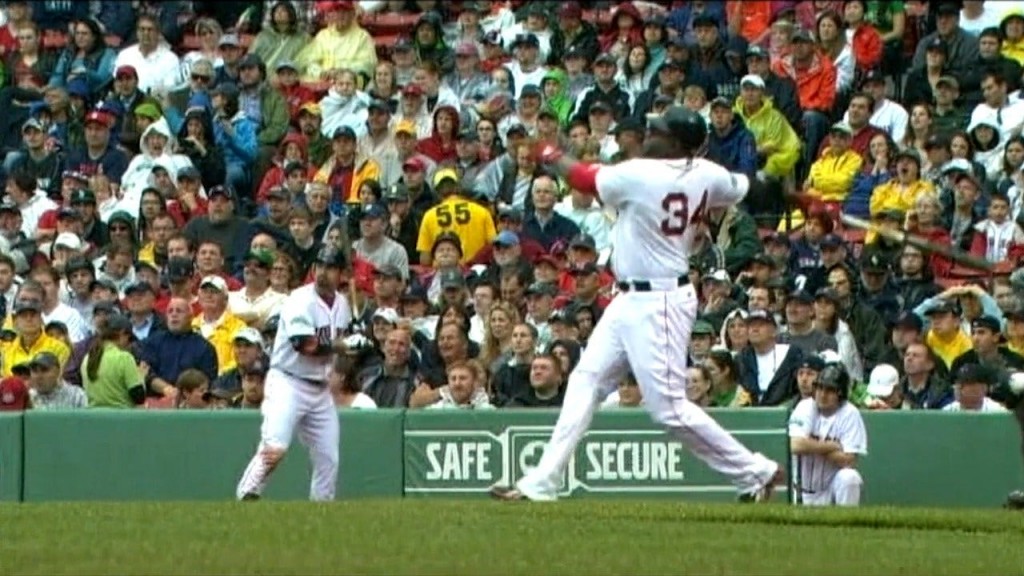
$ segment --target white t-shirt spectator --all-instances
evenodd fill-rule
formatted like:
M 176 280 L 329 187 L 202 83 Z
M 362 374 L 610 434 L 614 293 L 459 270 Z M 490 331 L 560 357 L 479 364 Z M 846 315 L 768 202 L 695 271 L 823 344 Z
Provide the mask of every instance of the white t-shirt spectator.
M 962 407 L 959 401 L 955 401 L 942 408 L 942 410 L 949 411 L 969 411 L 982 412 L 1001 413 L 1009 411 L 1005 407 L 990 398 L 987 397 L 983 399 L 982 406 L 977 410 L 966 409 Z
M 123 66 L 132 66 L 138 73 L 138 88 L 145 93 L 152 91 L 168 91 L 182 84 L 181 63 L 178 57 L 167 44 L 162 44 L 149 55 L 143 55 L 139 49 L 138 43 L 123 49 L 117 56 L 115 63 L 115 70 Z

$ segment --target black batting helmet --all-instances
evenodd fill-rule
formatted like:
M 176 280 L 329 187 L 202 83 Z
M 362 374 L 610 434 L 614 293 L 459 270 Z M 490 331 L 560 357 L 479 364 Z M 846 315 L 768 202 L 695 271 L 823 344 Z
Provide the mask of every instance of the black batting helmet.
M 333 246 L 324 246 L 318 253 L 315 260 L 316 263 L 328 266 L 333 266 L 343 268 L 346 266 L 346 259 L 344 254 L 339 250 Z
M 701 115 L 681 106 L 675 105 L 669 107 L 660 115 L 650 115 L 648 121 L 648 131 L 658 133 L 672 137 L 685 149 L 692 152 L 698 150 L 704 143 L 708 134 L 707 124 Z
M 817 388 L 828 388 L 836 390 L 841 401 L 845 401 L 848 397 L 850 388 L 850 377 L 845 367 L 841 363 L 833 362 L 826 365 L 823 370 L 819 373 L 815 386 Z

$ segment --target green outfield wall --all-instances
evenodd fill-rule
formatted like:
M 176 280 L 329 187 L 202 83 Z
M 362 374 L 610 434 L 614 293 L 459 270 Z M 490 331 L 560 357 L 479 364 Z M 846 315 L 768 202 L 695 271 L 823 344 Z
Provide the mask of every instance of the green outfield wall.
M 261 416 L 256 411 L 89 411 L 0 414 L 0 500 L 25 502 L 91 500 L 220 500 L 233 498 L 235 484 L 256 447 Z M 515 480 L 537 463 L 557 414 L 548 410 L 472 411 L 381 411 L 340 411 L 341 429 L 339 497 L 483 497 L 491 484 Z M 1024 466 L 1020 458 L 1020 436 L 1010 415 L 905 412 L 866 414 L 870 454 L 857 465 L 865 479 L 864 502 L 870 504 L 991 507 L 999 505 L 1009 490 L 1024 487 Z M 660 498 L 731 501 L 735 491 L 726 479 L 707 468 L 679 444 L 672 441 L 639 410 L 600 411 L 572 459 L 562 482 L 562 496 L 576 498 Z M 786 412 L 779 409 L 712 410 L 713 417 L 749 447 L 779 461 L 787 461 Z M 299 439 L 275 474 L 265 496 L 275 499 L 303 499 L 308 495 L 309 461 Z

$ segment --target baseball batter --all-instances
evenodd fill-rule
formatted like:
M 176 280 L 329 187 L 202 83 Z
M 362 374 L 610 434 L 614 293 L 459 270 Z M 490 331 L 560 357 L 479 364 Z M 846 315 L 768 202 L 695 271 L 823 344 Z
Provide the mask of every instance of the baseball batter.
M 316 501 L 332 500 L 335 495 L 339 457 L 339 421 L 327 382 L 332 360 L 333 342 L 347 330 L 351 322 L 350 306 L 339 290 L 345 262 L 344 255 L 332 247 L 324 247 L 317 256 L 314 270 L 315 282 L 292 291 L 281 307 L 280 322 L 272 351 L 261 411 L 263 416 L 260 444 L 237 486 L 237 497 L 242 500 L 259 499 L 270 475 L 286 454 L 297 427 L 300 441 L 309 448 L 312 467 L 310 499 Z
M 703 219 L 706 210 L 729 207 L 742 200 L 749 186 L 746 176 L 734 175 L 715 163 L 694 156 L 706 139 L 707 125 L 699 115 L 677 105 L 649 121 L 644 157 L 609 166 L 578 163 L 549 144 L 538 151 L 539 159 L 566 177 L 572 188 L 598 195 L 604 205 L 617 211 L 618 221 L 612 231 L 614 249 L 610 259 L 620 292 L 601 316 L 578 365 L 570 377 L 562 410 L 540 463 L 514 486 L 494 486 L 491 495 L 502 500 L 555 500 L 560 478 L 601 400 L 611 392 L 632 367 L 644 399 L 644 405 L 652 417 L 712 468 L 732 479 L 743 499 L 764 500 L 783 478 L 783 467 L 760 454 L 751 453 L 704 411 L 686 399 L 686 355 L 698 305 L 695 289 L 688 282 L 688 266 L 694 243 L 694 223 Z
M 800 401 L 791 413 L 788 425 L 791 451 L 796 459 L 799 476 L 796 486 L 800 503 L 806 505 L 825 506 L 829 505 L 854 506 L 859 504 L 863 479 L 855 467 L 858 456 L 867 455 L 867 436 L 864 422 L 857 408 L 847 400 L 851 379 L 842 363 L 830 363 L 821 371 L 815 384 L 813 396 Z

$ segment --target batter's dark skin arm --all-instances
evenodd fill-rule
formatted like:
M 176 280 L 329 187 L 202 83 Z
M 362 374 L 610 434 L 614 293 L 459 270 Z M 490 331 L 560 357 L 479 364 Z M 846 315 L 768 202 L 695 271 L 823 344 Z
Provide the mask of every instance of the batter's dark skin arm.
M 592 195 L 600 202 L 594 179 L 600 165 L 584 163 L 570 155 L 548 147 L 540 152 L 540 160 L 549 171 L 564 181 L 568 183 L 570 187 L 581 192 Z

